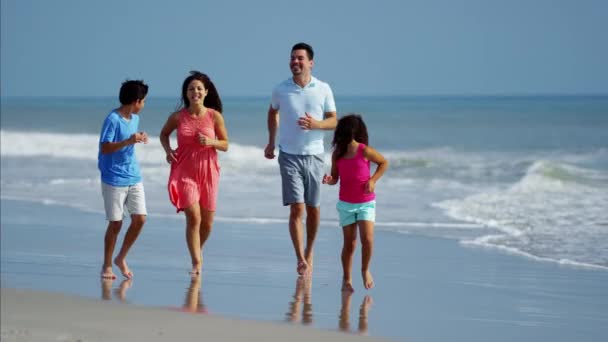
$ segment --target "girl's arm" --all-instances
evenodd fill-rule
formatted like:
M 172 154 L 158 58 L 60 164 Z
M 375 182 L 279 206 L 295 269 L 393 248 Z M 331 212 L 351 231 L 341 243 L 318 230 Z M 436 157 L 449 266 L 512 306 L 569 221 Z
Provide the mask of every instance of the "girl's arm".
M 384 158 L 382 154 L 381 154 L 370 146 L 366 146 L 363 151 L 363 156 L 367 159 L 376 164 L 377 164 L 376 170 L 366 185 L 366 192 L 373 192 L 375 189 L 375 184 L 382 176 L 388 167 L 389 162 Z
M 333 154 L 332 153 L 332 158 L 331 175 L 324 175 L 322 183 L 324 184 L 333 185 L 337 184 L 338 180 L 339 180 L 339 176 L 336 163 L 335 156 L 335 150 Z
M 163 148 L 166 154 L 166 160 L 170 163 L 177 160 L 175 155 L 175 151 L 171 149 L 170 142 L 170 136 L 173 131 L 177 128 L 178 124 L 178 118 L 179 112 L 174 112 L 176 113 L 171 114 L 161 130 L 160 135 L 160 141 Z

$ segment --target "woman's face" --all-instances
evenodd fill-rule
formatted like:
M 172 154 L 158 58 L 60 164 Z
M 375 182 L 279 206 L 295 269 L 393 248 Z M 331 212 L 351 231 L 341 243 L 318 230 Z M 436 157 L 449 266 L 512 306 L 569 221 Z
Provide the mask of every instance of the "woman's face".
M 187 97 L 191 105 L 198 103 L 202 105 L 206 96 L 208 92 L 203 83 L 199 80 L 194 80 L 189 83 L 187 90 Z

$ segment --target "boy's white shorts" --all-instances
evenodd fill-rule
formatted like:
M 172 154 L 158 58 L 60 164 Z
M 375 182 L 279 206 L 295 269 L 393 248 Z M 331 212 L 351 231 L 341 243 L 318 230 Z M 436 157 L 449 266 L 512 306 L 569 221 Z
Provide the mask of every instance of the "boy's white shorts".
M 106 218 L 109 221 L 121 221 L 125 215 L 125 205 L 130 215 L 147 215 L 145 200 L 145 194 L 143 184 L 142 182 L 129 186 L 121 187 L 117 187 L 101 182 Z

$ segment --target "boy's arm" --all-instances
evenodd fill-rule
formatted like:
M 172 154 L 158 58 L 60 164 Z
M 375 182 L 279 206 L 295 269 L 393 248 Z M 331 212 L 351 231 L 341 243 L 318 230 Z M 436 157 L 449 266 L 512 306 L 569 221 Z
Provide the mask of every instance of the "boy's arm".
M 382 176 L 387 169 L 389 164 L 388 160 L 385 159 L 384 156 L 370 146 L 366 146 L 363 151 L 363 155 L 364 157 L 377 165 L 376 171 L 374 173 L 370 178 L 366 186 L 366 190 L 369 192 L 373 192 L 375 189 L 375 184 Z
M 105 142 L 101 144 L 101 154 L 108 154 L 116 152 L 124 147 L 138 143 L 147 142 L 147 135 L 143 132 L 139 132 L 131 135 L 130 138 L 119 142 Z

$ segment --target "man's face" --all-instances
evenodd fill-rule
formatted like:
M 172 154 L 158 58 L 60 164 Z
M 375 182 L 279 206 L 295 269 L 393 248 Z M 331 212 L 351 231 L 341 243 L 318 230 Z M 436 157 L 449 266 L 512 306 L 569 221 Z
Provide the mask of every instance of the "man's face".
M 314 61 L 309 59 L 308 56 L 307 51 L 303 49 L 299 49 L 297 50 L 293 50 L 291 54 L 290 64 L 290 68 L 294 76 L 305 74 L 310 74 L 314 63 Z

